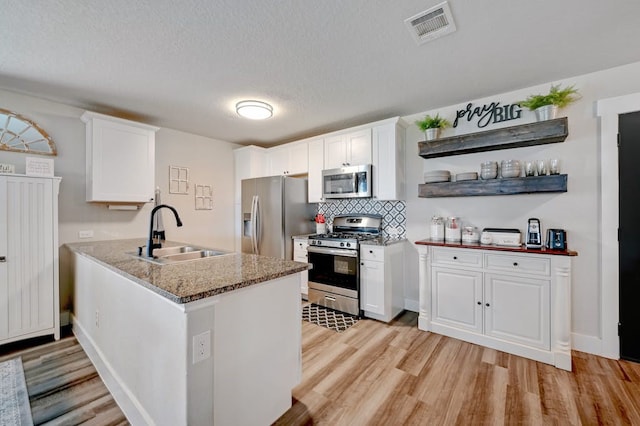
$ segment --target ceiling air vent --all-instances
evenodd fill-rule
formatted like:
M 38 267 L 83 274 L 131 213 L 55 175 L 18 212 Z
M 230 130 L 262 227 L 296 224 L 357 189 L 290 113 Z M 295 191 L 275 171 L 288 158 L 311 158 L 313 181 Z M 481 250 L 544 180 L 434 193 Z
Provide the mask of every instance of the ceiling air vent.
M 428 10 L 424 11 L 405 20 L 405 23 L 418 45 L 445 35 L 454 32 L 456 28 L 448 3 L 445 1 Z

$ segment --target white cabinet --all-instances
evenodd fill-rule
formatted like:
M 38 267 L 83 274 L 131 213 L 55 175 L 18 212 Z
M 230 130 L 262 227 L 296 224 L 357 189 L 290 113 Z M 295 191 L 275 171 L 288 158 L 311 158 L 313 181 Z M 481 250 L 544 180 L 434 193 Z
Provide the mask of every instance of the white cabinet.
M 308 148 L 306 140 L 299 142 L 294 142 L 267 149 L 267 156 L 269 175 L 293 175 L 306 174 L 308 171 Z
M 322 192 L 322 171 L 324 168 L 324 140 L 320 139 L 308 140 L 308 203 L 317 203 L 323 201 Z
M 155 132 L 160 128 L 127 120 L 87 111 L 80 117 L 86 124 L 86 201 L 94 202 L 143 203 L 153 201 L 155 190 Z
M 349 165 L 355 165 L 370 164 L 372 161 L 372 132 L 370 127 L 367 128 L 342 134 L 328 136 L 324 138 L 324 168 L 329 169 L 338 168 Z
M 403 264 L 404 242 L 398 242 L 387 246 L 380 246 L 365 244 L 360 245 L 360 309 L 364 311 L 364 316 L 386 322 L 392 321 L 404 308 L 403 274 L 404 268 Z
M 432 267 L 432 311 L 433 315 L 432 324 L 441 324 L 482 334 L 483 329 L 482 310 L 482 302 L 483 276 L 482 272 L 461 270 L 439 267 Z
M 246 179 L 267 176 L 267 166 L 267 149 L 260 147 L 252 145 L 240 148 L 234 150 L 235 182 L 235 203 L 238 204 L 241 202 L 241 180 Z
M 10 342 L 33 337 L 52 334 L 57 341 L 60 337 L 60 313 L 58 277 L 59 273 L 58 250 L 58 197 L 60 178 L 47 178 L 18 175 L 0 175 L 0 345 Z
M 372 142 L 372 158 L 373 198 L 381 200 L 405 200 L 405 140 L 406 124 L 398 117 L 375 125 L 372 130 L 373 141 Z
M 293 260 L 299 262 L 308 263 L 308 254 L 307 250 L 308 246 L 308 238 L 293 238 Z M 304 271 L 302 274 L 301 285 L 301 293 L 304 300 L 308 300 L 308 271 Z
M 456 248 L 426 245 L 418 245 L 420 256 L 420 305 L 419 328 L 453 337 L 554 365 L 571 371 L 570 314 L 571 257 L 560 255 Z

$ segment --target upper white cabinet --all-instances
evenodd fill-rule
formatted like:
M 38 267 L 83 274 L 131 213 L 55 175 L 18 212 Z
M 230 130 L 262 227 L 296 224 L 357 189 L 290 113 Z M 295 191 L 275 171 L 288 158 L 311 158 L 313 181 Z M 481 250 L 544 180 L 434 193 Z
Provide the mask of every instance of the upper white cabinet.
M 269 165 L 268 169 L 269 171 L 268 175 L 293 175 L 306 174 L 308 171 L 308 147 L 306 141 L 300 141 L 281 145 L 267 150 L 267 160 Z
M 58 236 L 58 198 L 60 178 L 48 178 L 17 175 L 0 175 L 0 345 L 17 340 L 52 334 L 57 341 L 60 337 L 59 275 Z
M 359 165 L 372 163 L 372 136 L 371 127 L 347 133 L 325 137 L 324 142 L 325 146 L 324 155 L 324 168 L 329 169 L 338 168 L 349 165 Z
M 398 117 L 386 121 L 377 123 L 372 130 L 373 139 L 372 148 L 372 159 L 373 197 L 380 200 L 403 200 L 405 197 L 405 140 L 406 124 Z
M 315 203 L 322 202 L 322 171 L 324 168 L 324 140 L 321 138 L 308 141 L 308 203 Z
M 160 128 L 127 120 L 87 111 L 80 117 L 86 124 L 86 200 L 90 202 L 107 202 L 140 203 L 152 201 L 154 197 L 155 183 L 155 132 Z
M 252 145 L 243 147 L 234 150 L 235 176 L 235 203 L 238 204 L 241 202 L 241 181 L 244 179 L 266 176 L 267 166 L 267 149 L 260 147 Z

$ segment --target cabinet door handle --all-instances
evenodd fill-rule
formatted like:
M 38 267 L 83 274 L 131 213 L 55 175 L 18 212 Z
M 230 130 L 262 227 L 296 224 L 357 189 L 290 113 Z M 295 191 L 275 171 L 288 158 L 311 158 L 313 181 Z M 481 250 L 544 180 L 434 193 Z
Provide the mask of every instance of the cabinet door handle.
M 373 251 L 371 250 L 368 251 L 370 252 L 368 253 L 373 254 Z
M 482 302 L 480 301 L 477 302 L 478 305 L 482 305 Z
M 457 260 L 457 256 L 453 256 L 453 260 Z
M 364 263 L 359 264 L 362 266 L 364 266 Z
M 5 263 L 6 261 L 6 257 L 4 256 L 0 256 L 0 261 L 1 263 Z
M 485 304 L 486 307 L 490 307 L 490 304 L 488 303 Z
M 518 265 L 517 261 L 516 263 L 515 261 L 513 264 L 514 267 L 517 267 Z

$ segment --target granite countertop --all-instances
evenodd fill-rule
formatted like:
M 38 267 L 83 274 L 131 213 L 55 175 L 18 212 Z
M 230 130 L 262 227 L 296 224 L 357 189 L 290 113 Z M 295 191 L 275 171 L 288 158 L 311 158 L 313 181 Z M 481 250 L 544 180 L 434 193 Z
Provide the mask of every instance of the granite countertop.
M 567 250 L 552 250 L 544 247 L 540 249 L 529 249 L 522 245 L 518 247 L 478 244 L 480 243 L 453 243 L 449 242 L 435 241 L 428 239 L 419 240 L 414 243 L 417 245 L 425 245 L 447 247 L 457 248 L 474 249 L 501 251 L 505 251 L 519 253 L 526 253 L 551 255 L 574 256 L 578 255 L 577 251 Z
M 406 238 L 398 237 L 379 237 L 377 238 L 363 241 L 359 244 L 364 245 L 387 246 L 403 242 L 408 240 Z
M 309 268 L 310 264 L 263 256 L 233 252 L 227 255 L 217 256 L 179 263 L 160 265 L 136 258 L 126 252 L 137 253 L 137 248 L 146 244 L 146 239 L 128 239 L 124 240 L 97 241 L 65 244 L 71 251 L 81 256 L 89 258 L 119 274 L 159 294 L 176 303 L 186 303 L 213 296 L 273 279 L 303 271 Z M 189 244 L 165 241 L 163 247 Z

